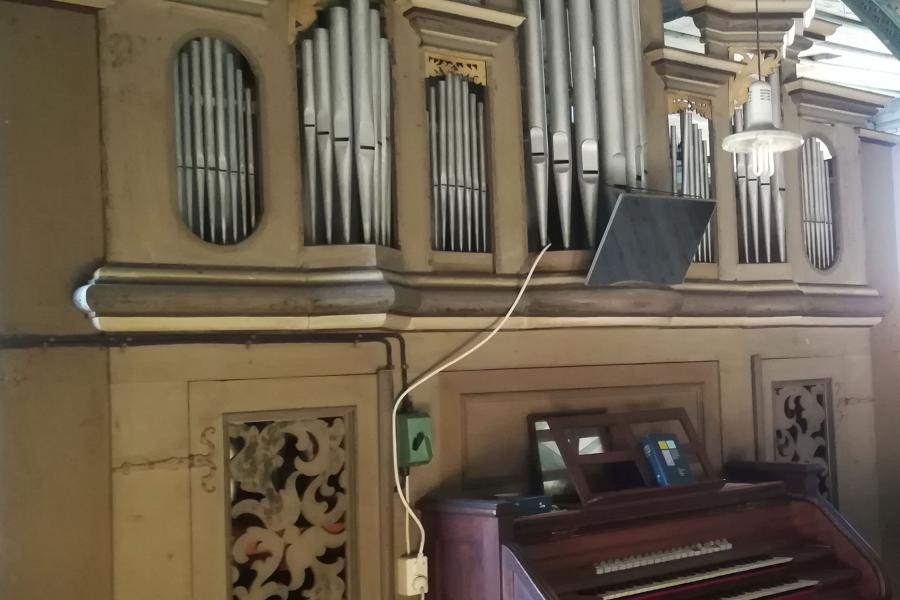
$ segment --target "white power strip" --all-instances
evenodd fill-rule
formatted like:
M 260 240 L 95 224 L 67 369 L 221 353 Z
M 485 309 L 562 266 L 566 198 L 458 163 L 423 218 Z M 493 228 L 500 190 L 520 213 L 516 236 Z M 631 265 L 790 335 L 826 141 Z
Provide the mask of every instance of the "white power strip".
M 411 555 L 399 558 L 397 564 L 397 580 L 398 594 L 405 596 L 419 596 L 428 592 L 428 569 L 426 556 Z

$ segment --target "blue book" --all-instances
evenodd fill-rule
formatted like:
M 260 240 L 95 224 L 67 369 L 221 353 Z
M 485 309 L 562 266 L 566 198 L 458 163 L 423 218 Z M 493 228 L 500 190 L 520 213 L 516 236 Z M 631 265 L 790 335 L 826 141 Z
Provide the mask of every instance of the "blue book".
M 644 455 L 651 470 L 654 474 L 659 486 L 664 487 L 694 483 L 693 473 L 676 437 L 671 434 L 651 434 L 642 437 L 640 441 Z

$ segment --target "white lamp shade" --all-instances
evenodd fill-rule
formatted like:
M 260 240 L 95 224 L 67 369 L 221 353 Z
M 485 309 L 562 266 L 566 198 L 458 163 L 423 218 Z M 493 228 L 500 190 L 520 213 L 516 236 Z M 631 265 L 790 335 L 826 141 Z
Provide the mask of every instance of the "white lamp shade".
M 804 140 L 801 135 L 778 128 L 773 122 L 772 90 L 768 82 L 757 80 L 750 85 L 748 101 L 744 111 L 745 122 L 743 131 L 729 135 L 722 142 L 723 149 L 732 153 L 750 155 L 750 169 L 756 177 L 770 177 L 774 171 L 773 154 L 794 150 L 802 146 Z

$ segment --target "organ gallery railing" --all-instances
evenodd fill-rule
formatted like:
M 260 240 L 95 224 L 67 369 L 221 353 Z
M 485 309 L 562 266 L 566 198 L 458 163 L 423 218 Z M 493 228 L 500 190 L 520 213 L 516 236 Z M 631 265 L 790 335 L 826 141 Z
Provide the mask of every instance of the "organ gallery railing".
M 174 111 L 178 208 L 183 222 L 199 239 L 216 244 L 232 244 L 242 241 L 255 230 L 262 208 L 259 184 L 256 91 L 255 77 L 246 59 L 237 49 L 221 39 L 205 36 L 188 41 L 177 53 L 174 62 Z
M 305 238 L 307 244 L 363 243 L 391 246 L 394 238 L 393 220 L 390 47 L 387 39 L 382 36 L 381 13 L 370 7 L 368 0 L 350 0 L 346 5 L 336 5 L 320 13 L 317 27 L 307 31 L 297 44 L 302 113 Z

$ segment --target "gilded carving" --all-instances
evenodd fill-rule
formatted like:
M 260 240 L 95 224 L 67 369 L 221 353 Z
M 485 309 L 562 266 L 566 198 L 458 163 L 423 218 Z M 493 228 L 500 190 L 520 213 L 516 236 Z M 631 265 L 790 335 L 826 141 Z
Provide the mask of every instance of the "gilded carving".
M 751 50 L 744 48 L 731 47 L 731 52 L 736 56 L 741 58 L 742 68 L 732 81 L 730 88 L 730 99 L 733 106 L 742 106 L 748 99 L 749 87 L 755 77 L 759 75 L 760 69 L 764 78 L 771 74 L 781 61 L 781 52 L 770 49 L 764 49 L 761 64 L 757 61 L 755 49 Z
M 343 600 L 347 592 L 347 533 L 349 476 L 347 462 L 345 418 L 333 417 L 229 424 L 228 431 L 231 453 L 229 468 L 231 479 L 231 565 L 233 598 L 237 600 L 299 599 L 318 600 Z
M 707 119 L 712 119 L 712 102 L 708 99 L 688 94 L 684 94 L 679 92 L 668 93 L 667 99 L 668 111 L 671 114 L 676 114 L 683 110 L 691 110 L 701 115 Z
M 427 51 L 425 55 L 426 63 L 426 77 L 432 77 L 453 74 L 462 76 L 479 85 L 486 86 L 486 61 L 431 51 Z

